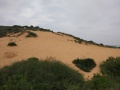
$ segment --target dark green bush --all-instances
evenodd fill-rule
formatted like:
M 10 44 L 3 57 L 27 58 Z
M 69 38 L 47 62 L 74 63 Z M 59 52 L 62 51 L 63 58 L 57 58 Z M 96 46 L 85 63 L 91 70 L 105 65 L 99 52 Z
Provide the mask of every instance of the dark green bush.
M 102 74 L 107 76 L 112 80 L 110 81 L 115 82 L 115 89 L 112 90 L 120 90 L 120 57 L 115 57 L 117 58 L 111 57 L 109 57 L 106 61 L 102 62 L 101 66 L 100 64 L 101 72 Z
M 76 71 L 75 71 L 69 67 L 58 61 L 52 60 L 51 61 L 49 60 L 40 61 L 36 58 L 29 58 L 28 60 L 24 61 L 17 62 L 11 65 L 12 66 L 7 66 L 0 69 L 0 90 L 80 90 L 84 83 L 84 79 L 82 75 Z
M 14 42 L 9 42 L 7 46 L 16 46 L 18 45 Z
M 115 79 L 120 82 L 120 57 L 115 57 L 117 58 L 111 57 L 109 57 L 106 61 L 102 62 L 101 66 L 100 64 L 101 72 L 103 75 L 107 75 L 108 76 L 112 78 L 110 79 Z
M 77 67 L 86 72 L 90 72 L 96 65 L 96 64 L 93 59 L 88 58 L 86 59 L 82 59 L 76 58 L 78 59 L 73 60 L 73 62 Z
M 120 90 L 120 82 L 119 82 L 112 78 L 116 78 L 113 76 L 114 74 L 111 75 L 111 73 L 115 73 L 113 72 L 109 73 L 109 75 L 105 73 L 103 76 L 99 74 L 95 74 L 91 80 L 89 80 L 85 81 L 82 75 L 83 74 L 81 74 L 67 66 L 62 63 L 58 61 L 52 60 L 40 60 L 36 58 L 29 58 L 28 60 L 20 61 L 21 62 L 16 62 L 9 66 L 6 66 L 0 69 L 0 90 Z M 108 62 L 115 61 L 120 59 L 118 58 L 109 58 L 110 61 Z M 119 74 L 115 75 L 118 79 L 120 78 Z M 107 64 L 109 65 L 114 63 L 114 62 L 112 63 Z M 117 61 L 116 65 L 119 62 Z M 77 63 L 79 61 L 78 59 Z
M 37 37 L 37 34 L 32 32 L 28 32 L 28 35 L 25 37 Z
M 88 80 L 89 83 L 88 88 L 89 86 L 90 90 L 116 90 L 114 89 L 113 89 L 115 85 L 114 81 L 112 81 L 109 77 L 105 76 L 101 76 L 100 74 L 94 74 L 93 78 L 89 81 Z

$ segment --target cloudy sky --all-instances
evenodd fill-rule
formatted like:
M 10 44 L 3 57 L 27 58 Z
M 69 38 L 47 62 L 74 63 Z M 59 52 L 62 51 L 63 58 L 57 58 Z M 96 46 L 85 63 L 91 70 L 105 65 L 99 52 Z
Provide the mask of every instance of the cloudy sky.
M 102 43 L 108 45 L 120 45 L 120 0 L 0 0 L 0 25 L 31 25 L 38 26 L 44 28 L 50 29 L 56 32 L 59 32 L 57 31 L 68 33 L 79 37 L 86 40 L 90 40 L 94 41 L 98 43 Z

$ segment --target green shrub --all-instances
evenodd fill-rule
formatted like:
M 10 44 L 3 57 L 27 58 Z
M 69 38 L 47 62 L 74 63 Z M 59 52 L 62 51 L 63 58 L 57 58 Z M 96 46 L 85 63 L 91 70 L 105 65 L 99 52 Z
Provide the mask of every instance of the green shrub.
M 36 34 L 32 32 L 28 32 L 28 35 L 25 37 L 37 37 L 37 34 Z
M 10 66 L 6 66 L 0 69 L 0 90 L 80 90 L 84 83 L 84 79 L 82 75 L 83 74 L 81 74 L 67 66 L 62 63 L 58 61 L 52 60 L 47 60 L 41 61 L 43 60 L 39 60 L 36 58 L 29 58 L 28 60 L 24 61 L 17 62 L 13 64 Z
M 7 46 L 16 46 L 18 45 L 14 42 L 9 42 Z
M 96 65 L 96 64 L 93 59 L 88 58 L 86 59 L 78 59 L 80 58 L 73 60 L 73 62 L 77 67 L 86 72 L 90 72 Z
M 109 57 L 106 61 L 102 62 L 101 66 L 100 64 L 101 72 L 103 75 L 107 75 L 108 76 L 112 78 L 110 79 L 114 79 L 120 82 L 120 57 L 115 57 L 117 58 L 111 57 Z
M 111 80 L 111 82 L 115 82 L 115 89 L 112 90 L 120 90 L 120 57 L 115 57 L 117 58 L 111 57 L 109 57 L 105 62 L 104 60 L 100 66 L 101 70 L 100 70 L 102 74 L 108 76 Z
M 81 74 L 74 70 L 62 63 L 58 61 L 54 60 L 48 60 L 50 59 L 44 60 L 40 60 L 36 58 L 29 58 L 29 59 L 13 63 L 12 65 L 8 66 L 6 66 L 0 69 L 0 90 L 120 90 L 120 82 L 116 81 L 113 76 L 114 74 L 111 77 L 111 73 L 115 73 L 113 72 L 109 73 L 109 75 L 105 73 L 103 76 L 98 74 L 94 74 L 93 78 L 90 80 L 85 81 L 82 74 Z M 109 58 L 110 61 L 108 62 L 115 61 L 120 59 L 118 58 Z M 120 78 L 119 74 L 115 75 L 118 79 Z M 116 65 L 119 62 L 117 61 Z M 88 61 L 86 62 L 90 62 L 92 61 Z M 84 61 L 83 58 L 82 61 Z M 77 63 L 79 61 L 78 59 Z M 109 63 L 112 64 L 114 63 Z
M 98 74 L 94 74 L 93 78 L 89 81 L 88 80 L 89 84 L 90 85 L 88 85 L 90 89 L 91 90 L 116 90 L 112 88 L 114 88 L 114 84 L 115 84 L 110 78 L 106 76 L 102 76 Z

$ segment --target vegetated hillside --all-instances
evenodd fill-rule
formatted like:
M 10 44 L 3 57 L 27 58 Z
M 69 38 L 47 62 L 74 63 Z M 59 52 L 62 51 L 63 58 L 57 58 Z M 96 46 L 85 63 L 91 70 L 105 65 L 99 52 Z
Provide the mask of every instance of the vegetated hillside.
M 57 60 L 51 58 L 44 60 L 39 60 L 38 58 L 33 58 L 28 58 L 27 60 L 19 61 L 21 62 L 16 62 L 10 65 L 11 66 L 6 66 L 2 68 L 0 68 L 0 90 L 120 90 L 120 75 L 119 77 L 120 71 L 118 70 L 113 71 L 114 66 L 116 68 L 120 67 L 120 57 L 114 58 L 109 58 L 104 62 L 101 65 L 101 71 L 104 71 L 104 74 L 106 73 L 106 75 L 95 74 L 91 80 L 85 80 L 82 74 L 80 73 L 79 73 L 68 66 Z M 108 73 L 108 70 L 112 71 Z M 117 62 L 119 64 L 114 64 Z M 115 73 L 115 77 L 114 75 Z M 117 74 L 117 78 L 116 76 Z M 111 66 L 113 67 L 110 67 Z
M 52 32 L 55 33 L 51 30 L 49 29 L 45 29 L 38 27 L 40 26 L 35 26 L 35 27 L 31 25 L 32 26 L 25 26 L 16 25 L 12 26 L 0 26 L 0 37 L 4 37 L 10 34 L 21 33 L 19 35 L 23 34 L 23 33 L 28 30 L 37 31 L 35 30 L 40 31 L 48 32 Z M 89 41 L 82 39 L 78 37 L 76 37 L 72 35 L 61 32 L 57 32 L 58 35 L 62 35 L 60 34 L 65 35 L 71 37 L 72 37 L 76 40 L 73 40 L 77 43 L 82 44 L 80 43 L 85 43 L 86 45 L 89 44 L 100 46 L 104 47 L 115 48 L 120 48 L 118 47 L 105 45 L 101 43 L 101 44 L 96 43 L 93 41 Z
M 39 27 L 40 26 L 35 26 L 35 27 L 31 25 L 32 26 L 23 26 L 15 25 L 13 26 L 0 26 L 0 37 L 4 37 L 8 34 L 22 33 L 28 30 L 31 30 L 36 31 L 37 30 L 49 32 L 54 32 L 48 29 L 44 29 Z
M 0 70 L 0 90 L 34 90 L 69 90 L 77 88 L 75 89 L 82 87 L 83 83 L 84 83 L 84 79 L 82 75 L 82 74 L 79 73 L 75 71 L 71 68 L 70 68 L 66 65 L 60 62 L 61 61 L 52 60 L 46 59 L 48 60 L 40 60 L 36 58 L 29 58 L 28 60 L 20 61 L 22 62 L 17 62 L 11 65 L 12 66 L 7 66 L 1 69 Z

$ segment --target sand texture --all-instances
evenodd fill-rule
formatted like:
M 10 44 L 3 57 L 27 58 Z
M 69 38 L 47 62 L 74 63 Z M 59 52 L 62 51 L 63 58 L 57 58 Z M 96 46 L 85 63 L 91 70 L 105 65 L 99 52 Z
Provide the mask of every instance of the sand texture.
M 6 37 L 0 38 L 0 67 L 2 67 L 6 65 L 8 65 L 14 62 L 26 59 L 32 57 L 36 57 L 40 59 L 49 57 L 53 57 L 68 65 L 76 70 L 77 70 L 82 73 L 83 73 L 86 78 L 90 78 L 92 77 L 94 73 L 99 73 L 100 71 L 99 66 L 101 62 L 106 60 L 107 58 L 111 56 L 115 57 L 120 56 L 120 49 L 111 48 L 101 47 L 93 45 L 87 45 L 83 44 L 75 43 L 73 38 L 68 36 L 62 35 L 58 35 L 54 33 L 50 32 L 34 31 L 38 36 L 37 38 L 29 38 L 25 37 L 27 33 L 25 33 L 22 35 L 18 37 Z M 97 65 L 90 73 L 87 73 L 82 71 L 76 67 L 75 66 L 72 62 L 72 61 L 77 58 L 90 58 L 94 59 Z M 10 47 L 6 45 L 11 41 L 12 41 L 16 43 L 18 45 L 14 47 Z

